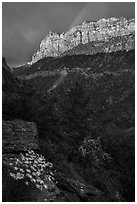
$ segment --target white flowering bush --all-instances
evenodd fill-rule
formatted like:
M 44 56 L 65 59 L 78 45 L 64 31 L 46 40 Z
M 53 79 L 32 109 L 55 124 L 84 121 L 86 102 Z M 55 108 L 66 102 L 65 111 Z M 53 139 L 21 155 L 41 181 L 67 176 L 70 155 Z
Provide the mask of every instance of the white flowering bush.
M 88 157 L 93 161 L 101 163 L 105 161 L 111 161 L 112 159 L 109 154 L 104 151 L 101 144 L 99 136 L 97 139 L 92 139 L 89 137 L 87 138 L 85 138 L 82 144 L 79 148 L 79 151 L 81 155 L 85 158 L 86 157 Z
M 49 190 L 54 188 L 56 184 L 55 177 L 54 179 L 54 174 L 52 170 L 53 168 L 53 164 L 49 162 L 46 162 L 44 157 L 43 156 L 39 154 L 34 152 L 33 150 L 29 150 L 28 152 L 23 154 L 21 152 L 20 157 L 16 158 L 10 158 L 9 166 L 10 164 L 9 172 L 10 176 L 16 180 L 18 180 L 25 179 L 25 183 L 28 187 L 31 182 L 32 182 L 35 184 L 36 188 L 37 188 L 42 191 L 45 190 Z

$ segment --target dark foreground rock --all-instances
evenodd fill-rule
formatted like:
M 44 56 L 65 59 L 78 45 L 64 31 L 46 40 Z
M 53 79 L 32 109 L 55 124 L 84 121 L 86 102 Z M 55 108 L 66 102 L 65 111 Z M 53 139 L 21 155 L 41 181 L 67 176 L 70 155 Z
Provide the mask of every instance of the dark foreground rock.
M 38 140 L 38 135 L 37 131 L 36 124 L 32 122 L 30 122 L 19 120 L 15 120 L 11 121 L 3 121 L 3 130 L 2 128 L 3 136 L 2 138 L 3 142 L 3 154 L 7 153 L 11 153 L 11 152 L 15 153 L 28 151 L 29 149 L 32 150 L 37 150 L 39 149 Z
M 3 121 L 3 157 L 2 155 L 3 163 L 3 201 L 8 202 L 24 202 L 29 201 L 33 202 L 66 201 L 97 201 L 98 197 L 107 200 L 107 199 L 102 192 L 93 186 L 87 185 L 83 180 L 83 182 L 71 178 L 67 178 L 66 175 L 56 171 L 52 163 L 46 161 L 44 157 L 40 154 L 39 150 L 37 129 L 35 123 L 25 121 L 17 120 L 11 121 Z
M 60 192 L 56 185 L 56 181 L 54 177 L 54 173 L 53 164 L 45 160 L 45 158 L 41 155 L 39 151 L 38 138 L 37 128 L 35 123 L 26 121 L 18 120 L 14 120 L 12 121 L 3 121 L 3 153 L 2 157 L 3 175 L 3 201 L 6 202 L 10 201 L 11 202 L 21 202 L 32 201 L 36 202 L 43 201 L 53 201 Z

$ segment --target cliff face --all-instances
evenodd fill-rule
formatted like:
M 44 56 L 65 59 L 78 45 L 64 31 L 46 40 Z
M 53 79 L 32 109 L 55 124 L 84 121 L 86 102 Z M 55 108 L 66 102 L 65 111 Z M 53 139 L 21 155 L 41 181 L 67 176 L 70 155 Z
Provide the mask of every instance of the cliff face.
M 124 18 L 122 18 L 118 19 L 113 17 L 111 18 L 105 19 L 103 18 L 96 22 L 83 22 L 83 23 L 72 28 L 66 33 L 59 34 L 51 32 L 46 36 L 46 38 L 41 41 L 40 47 L 38 51 L 32 56 L 32 63 L 34 63 L 45 56 L 50 56 L 54 57 L 59 56 L 63 53 L 79 45 L 80 44 L 84 44 L 82 45 L 92 42 L 96 42 L 100 41 L 105 43 L 116 37 L 120 36 L 122 37 L 127 36 L 131 36 L 126 40 L 124 48 L 120 46 L 118 42 L 117 45 L 118 50 L 128 50 L 134 47 L 134 41 L 133 37 L 131 37 L 132 34 L 133 35 L 135 31 L 135 21 L 134 19 L 128 20 Z M 111 47 L 107 48 L 107 47 L 102 51 L 105 52 L 111 52 Z M 112 48 L 113 50 L 113 45 Z

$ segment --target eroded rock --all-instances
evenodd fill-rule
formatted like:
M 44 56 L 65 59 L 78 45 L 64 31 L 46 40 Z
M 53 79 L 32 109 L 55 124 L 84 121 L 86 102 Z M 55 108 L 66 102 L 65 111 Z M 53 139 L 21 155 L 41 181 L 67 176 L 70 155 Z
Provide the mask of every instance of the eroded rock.
M 128 20 L 125 18 L 116 18 L 112 17 L 112 18 L 105 19 L 103 18 L 96 22 L 86 22 L 86 21 L 79 25 L 72 27 L 69 31 L 65 33 L 59 34 L 52 32 L 51 32 L 41 41 L 39 50 L 32 56 L 32 63 L 34 63 L 46 56 L 50 56 L 55 57 L 59 56 L 63 53 L 81 44 L 86 44 L 92 42 L 96 42 L 100 41 L 101 43 L 103 42 L 107 42 L 116 37 L 120 36 L 124 36 L 132 34 L 135 32 L 135 21 L 134 19 Z M 125 50 L 129 50 L 129 49 L 134 47 L 135 46 L 130 44 L 134 44 L 134 39 L 133 41 L 130 37 L 125 44 L 126 44 Z M 113 43 L 111 47 L 107 46 L 104 50 L 104 52 L 110 52 L 114 51 L 114 46 Z M 115 48 L 116 51 L 122 49 L 122 46 L 120 42 L 119 42 Z

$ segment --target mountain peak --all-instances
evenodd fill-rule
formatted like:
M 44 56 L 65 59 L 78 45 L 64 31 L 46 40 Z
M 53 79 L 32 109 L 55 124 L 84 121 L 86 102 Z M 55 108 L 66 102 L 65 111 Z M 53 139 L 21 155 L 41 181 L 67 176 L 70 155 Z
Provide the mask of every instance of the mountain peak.
M 101 41 L 105 42 L 111 39 L 119 36 L 121 37 L 133 34 L 135 33 L 135 19 L 133 19 L 127 20 L 126 18 L 122 17 L 118 18 L 112 17 L 111 18 L 107 18 L 107 19 L 103 18 L 97 21 L 85 21 L 82 23 L 71 28 L 68 32 L 59 34 L 52 31 L 50 31 L 42 41 L 41 41 L 39 50 L 32 56 L 32 63 L 34 63 L 40 59 L 51 56 L 52 57 L 56 57 L 60 56 L 67 51 L 68 51 L 72 49 L 80 44 L 86 44 L 92 42 L 96 42 Z

